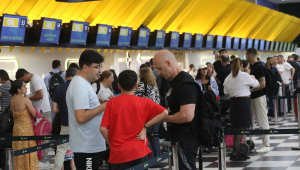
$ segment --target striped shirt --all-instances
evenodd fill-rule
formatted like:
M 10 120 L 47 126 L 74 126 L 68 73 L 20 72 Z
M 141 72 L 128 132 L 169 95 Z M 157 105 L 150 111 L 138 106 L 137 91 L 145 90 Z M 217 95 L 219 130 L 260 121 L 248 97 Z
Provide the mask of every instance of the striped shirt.
M 5 112 L 5 109 L 9 106 L 11 98 L 12 98 L 12 96 L 9 92 L 9 91 L 11 88 L 11 82 L 9 82 L 11 81 L 7 82 L 1 85 L 0 88 L 0 92 L 2 92 L 2 96 L 1 94 L 0 98 L 1 103 L 1 107 L 0 116 L 4 110 Z

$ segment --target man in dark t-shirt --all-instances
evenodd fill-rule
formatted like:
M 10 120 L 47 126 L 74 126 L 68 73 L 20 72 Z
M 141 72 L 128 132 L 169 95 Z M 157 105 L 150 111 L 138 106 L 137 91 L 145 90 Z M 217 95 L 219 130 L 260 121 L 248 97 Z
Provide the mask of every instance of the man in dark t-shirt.
M 196 104 L 200 98 L 198 90 L 196 84 L 184 84 L 180 87 L 176 86 L 182 79 L 187 79 L 191 81 L 195 81 L 189 74 L 185 72 L 178 66 L 177 61 L 173 53 L 167 50 L 161 50 L 154 56 L 153 60 L 159 74 L 166 79 L 172 79 L 170 84 L 166 90 L 166 105 L 169 115 L 163 120 L 169 123 L 167 129 L 171 136 L 171 143 L 176 145 L 178 151 L 182 150 L 184 152 L 178 152 L 179 170 L 187 170 L 191 169 L 196 170 L 196 159 L 197 151 L 200 145 L 198 140 L 192 130 L 191 122 L 194 120 L 195 113 L 199 113 Z
M 298 88 L 297 87 L 299 75 L 300 67 L 299 62 L 298 64 L 295 60 L 294 62 L 294 58 L 293 56 L 289 56 L 288 59 L 288 63 L 292 65 L 291 66 L 295 69 L 295 73 L 293 77 L 293 81 L 294 89 Z
M 218 58 L 218 60 L 213 63 L 214 69 L 216 72 L 217 74 L 222 67 L 223 69 L 223 65 L 222 65 L 220 56 L 227 54 L 227 50 L 225 49 L 221 49 L 217 52 L 219 53 Z
M 221 61 L 223 68 L 220 69 L 216 76 L 216 80 L 218 84 L 219 90 L 219 95 L 221 100 L 225 100 L 230 98 L 229 96 L 225 96 L 224 92 L 224 88 L 223 84 L 226 78 L 231 72 L 231 67 L 230 60 L 228 54 L 223 54 L 221 57 Z
M 66 102 L 66 96 L 67 90 L 71 81 L 73 78 L 77 73 L 76 69 L 72 68 L 68 68 L 66 72 L 66 73 L 65 77 L 67 81 L 63 84 L 55 89 L 55 92 L 52 98 L 52 111 L 56 114 L 60 114 L 61 116 L 61 128 L 60 135 L 68 135 L 69 133 L 68 111 L 68 110 Z M 54 165 L 54 169 L 62 169 L 62 166 L 64 161 L 64 157 L 66 153 L 70 148 L 70 145 L 71 144 L 68 143 L 57 146 L 57 152 L 55 158 Z
M 246 53 L 246 57 L 249 62 L 251 65 L 251 70 L 250 74 L 255 76 L 255 77 L 259 82 L 260 85 L 259 88 L 254 88 L 250 89 L 251 95 L 251 106 L 252 114 L 256 121 L 260 129 L 269 129 L 269 125 L 267 113 L 268 112 L 267 105 L 265 86 L 266 85 L 265 74 L 264 66 L 259 62 L 257 60 L 257 50 L 254 48 L 249 48 Z M 269 136 L 263 134 L 262 139 L 262 145 L 256 148 L 255 147 L 255 152 L 258 153 L 263 153 L 268 152 L 270 151 L 270 147 Z

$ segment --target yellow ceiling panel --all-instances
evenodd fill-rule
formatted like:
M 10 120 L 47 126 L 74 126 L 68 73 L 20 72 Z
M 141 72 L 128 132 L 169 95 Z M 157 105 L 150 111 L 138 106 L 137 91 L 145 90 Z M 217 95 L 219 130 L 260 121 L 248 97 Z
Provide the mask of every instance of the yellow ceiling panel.
M 99 1 L 93 10 L 91 10 L 91 11 L 87 17 L 86 16 L 86 21 L 87 21 L 91 24 L 95 19 L 95 17 L 96 19 L 99 14 L 100 16 L 101 11 L 103 11 L 109 3 L 111 1 L 105 0 L 107 1 Z
M 274 29 L 270 35 L 267 39 L 267 40 L 272 41 L 274 41 L 276 38 L 284 28 L 288 25 L 292 18 L 292 17 L 288 15 L 284 15 L 282 19 L 278 22 L 274 28 Z
M 300 26 L 300 20 L 298 18 L 294 17 L 293 22 L 293 28 L 289 33 L 291 34 L 283 34 L 281 35 L 285 36 L 285 40 L 282 41 L 287 42 L 292 42 L 300 33 L 299 24 Z
M 88 19 L 88 18 L 91 14 L 98 6 L 101 3 L 97 1 L 92 1 L 94 2 L 90 2 L 80 3 L 82 4 L 78 7 L 77 11 L 79 12 L 75 12 L 71 17 L 72 20 L 85 21 L 89 22 Z
M 130 22 L 131 24 L 132 22 L 139 13 L 143 7 L 147 4 L 148 0 L 142 0 L 135 8 L 127 18 L 123 24 L 121 25 L 124 26 L 130 26 Z
M 25 0 L 14 0 L 10 1 L 10 2 L 8 6 L 7 5 L 4 11 L 3 12 L 3 13 L 12 14 L 16 14 L 16 12 L 22 4 L 24 1 Z
M 101 22 L 106 16 L 107 15 L 111 12 L 114 12 L 115 11 L 114 7 L 118 2 L 120 0 L 109 0 L 105 7 L 106 8 L 104 8 L 101 10 L 100 10 L 97 8 L 93 11 L 100 11 L 100 13 L 99 12 L 95 18 L 94 17 L 91 23 L 91 25 L 96 25 L 98 23 L 104 24 L 108 24 L 103 22 L 101 23 Z M 107 1 L 103 1 L 101 2 L 105 2 Z
M 50 0 L 49 4 L 44 8 L 38 17 L 38 19 L 42 17 L 44 17 L 51 18 L 51 17 L 54 12 L 58 7 L 61 3 L 60 2 L 56 2 L 52 0 Z M 42 1 L 44 0 L 40 0 L 38 1 Z
M 269 38 L 270 36 L 275 29 L 275 28 L 282 18 L 282 14 L 281 16 L 280 13 L 276 12 L 275 13 L 271 20 L 269 20 L 269 21 L 260 32 L 256 35 L 255 39 L 264 39 L 269 41 L 273 41 L 270 39 Z
M 153 1 L 149 0 L 145 6 L 140 10 L 139 15 L 136 16 L 132 22 L 127 25 L 134 27 L 132 28 L 136 29 L 139 28 L 142 23 L 143 25 L 143 23 L 149 14 L 154 10 L 157 5 L 158 5 L 159 1 Z
M 290 22 L 289 22 L 281 32 L 275 39 L 277 41 L 289 42 L 288 39 L 292 34 L 292 32 L 296 31 L 295 28 L 298 28 L 297 20 L 294 19 L 298 19 L 294 17 L 293 16 Z
M 63 12 L 64 13 L 62 13 L 60 18 L 61 18 L 63 23 L 65 23 L 70 22 L 70 18 L 73 14 L 77 12 L 76 9 L 83 3 L 73 3 L 68 6 L 67 7 Z
M 50 18 L 55 18 L 64 19 L 62 18 L 61 18 L 63 13 L 64 13 L 71 4 L 69 3 L 59 3 L 59 5 L 57 7 L 50 16 Z
M 152 21 L 154 18 L 170 0 L 159 0 L 159 3 L 156 7 L 149 15 L 145 20 L 143 23 L 148 26 L 151 21 L 152 23 Z
M 123 4 L 123 6 L 119 9 L 117 13 L 115 13 L 113 17 L 107 22 L 108 25 L 112 25 L 114 26 L 115 24 L 127 10 L 129 7 L 133 5 L 135 0 L 127 0 L 125 4 Z
M 32 7 L 27 16 L 30 21 L 28 22 L 32 22 L 32 20 L 34 20 L 41 19 L 39 18 L 41 14 L 45 9 L 47 7 L 51 0 L 42 0 L 44 1 L 38 0 L 36 4 Z
M 18 10 L 17 11 L 18 14 L 20 15 L 27 16 L 32 8 L 35 6 L 38 1 L 39 0 L 25 0 Z
M 9 4 L 11 1 L 12 0 L 4 0 L 0 1 L 0 14 L 3 14 L 3 12 Z
M 264 16 L 258 23 L 250 33 L 248 36 L 248 38 L 255 39 L 260 32 L 266 27 L 275 15 L 277 13 L 273 10 L 270 10 L 266 13 L 268 14 Z
M 102 18 L 103 19 L 97 22 L 102 23 L 108 23 L 115 15 L 116 14 L 117 14 L 124 4 L 127 3 L 127 0 L 118 0 L 118 3 L 115 4 L 112 9 L 114 10 L 112 10 L 108 13 L 107 14 L 106 16 Z

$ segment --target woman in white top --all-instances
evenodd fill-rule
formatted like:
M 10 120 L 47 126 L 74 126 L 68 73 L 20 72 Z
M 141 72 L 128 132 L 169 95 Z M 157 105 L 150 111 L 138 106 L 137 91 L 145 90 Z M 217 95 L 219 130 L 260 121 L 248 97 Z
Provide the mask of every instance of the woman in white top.
M 208 75 L 208 69 L 206 65 L 200 65 L 196 76 L 195 79 L 200 86 L 201 90 L 211 91 L 214 92 L 214 93 L 217 97 L 219 94 L 218 86 L 215 79 L 211 76 Z
M 109 87 L 111 86 L 114 80 L 114 76 L 112 72 L 107 70 L 107 71 L 102 72 L 100 79 L 99 78 L 98 82 L 92 84 L 93 88 L 97 94 L 98 97 L 101 104 L 107 101 L 111 98 L 113 97 L 113 93 Z
M 245 130 L 250 127 L 252 123 L 251 104 L 250 91 L 250 87 L 259 88 L 259 82 L 252 76 L 245 72 L 240 71 L 242 67 L 243 63 L 242 63 L 241 59 L 237 58 L 233 60 L 232 71 L 225 80 L 223 86 L 224 84 L 224 92 L 226 95 L 230 95 L 231 99 L 230 100 L 230 116 L 232 128 L 239 130 Z M 245 155 L 239 153 L 239 148 L 242 141 L 243 135 L 234 135 L 234 144 L 233 151 L 230 157 L 230 160 L 235 160 L 240 161 L 250 159 Z

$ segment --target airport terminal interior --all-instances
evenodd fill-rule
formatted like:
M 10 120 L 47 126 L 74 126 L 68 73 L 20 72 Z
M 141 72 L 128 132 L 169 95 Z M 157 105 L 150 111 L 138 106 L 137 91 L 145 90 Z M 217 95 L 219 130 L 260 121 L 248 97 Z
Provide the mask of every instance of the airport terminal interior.
M 84 51 L 91 50 L 102 56 L 104 60 L 99 70 L 114 70 L 117 76 L 125 70 L 132 70 L 139 76 L 141 65 L 148 64 L 149 69 L 155 70 L 152 60 L 160 51 L 165 49 L 174 54 L 179 69 L 190 74 L 199 70 L 213 66 L 216 61 L 224 62 L 220 52 L 225 51 L 227 58 L 232 59 L 231 66 L 238 57 L 242 61 L 249 61 L 249 49 L 255 49 L 255 57 L 268 68 L 269 60 L 282 57 L 283 63 L 294 62 L 298 64 L 297 68 L 290 64 L 292 72 L 288 69 L 289 74 L 288 81 L 293 80 L 295 85 L 284 83 L 286 88 L 291 88 L 281 94 L 282 99 L 276 95 L 273 101 L 278 103 L 272 106 L 276 113 L 268 114 L 267 120 L 269 124 L 269 150 L 265 152 L 256 152 L 255 148 L 264 145 L 264 137 L 260 134 L 244 134 L 243 144 L 246 148 L 245 154 L 250 158 L 243 160 L 232 160 L 233 146 L 220 144 L 220 149 L 216 147 L 209 148 L 202 146 L 197 150 L 196 163 L 196 168 L 206 170 L 300 170 L 300 125 L 298 121 L 300 102 L 297 98 L 297 91 L 300 92 L 300 26 L 300 0 L 0 0 L 0 70 L 6 70 L 10 80 L 16 80 L 17 71 L 22 68 L 43 79 L 54 69 L 52 64 L 54 60 L 59 60 L 61 65 L 60 69 L 66 73 L 71 63 L 80 64 L 79 59 Z M 159 143 L 160 154 L 170 153 L 169 157 L 159 156 L 151 159 L 158 161 L 143 162 L 141 167 L 132 169 L 165 170 L 179 169 L 177 159 L 169 140 L 160 136 Z M 51 170 L 55 168 L 55 147 L 50 147 L 46 161 L 39 159 L 39 169 Z M 13 161 L 13 151 L 5 150 L 2 155 L 6 163 L 0 170 L 8 170 L 17 169 Z M 110 169 L 108 159 L 98 159 L 100 169 Z M 7 134 L 0 134 L 0 147 L 4 145 L 1 141 L 8 141 Z M 258 125 L 258 120 L 253 119 L 254 125 L 253 130 L 263 129 Z M 32 96 L 33 92 L 28 82 L 26 95 Z M 2 98 L 1 85 L 2 80 L 0 84 L 0 103 L 4 102 Z M 168 129 L 169 124 L 163 123 L 161 128 Z M 221 120 L 231 119 L 221 114 Z M 211 78 L 220 72 L 215 71 Z M 155 74 L 162 74 L 161 69 Z M 291 75 L 298 75 L 295 80 Z M 4 108 L 0 108 L 2 112 L 4 116 Z M 0 128 L 2 122 L 0 113 Z M 69 159 L 63 165 L 69 164 Z M 268 103 L 267 110 L 271 108 Z M 246 141 L 252 141 L 251 145 Z

